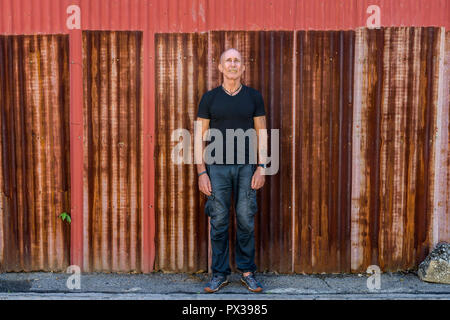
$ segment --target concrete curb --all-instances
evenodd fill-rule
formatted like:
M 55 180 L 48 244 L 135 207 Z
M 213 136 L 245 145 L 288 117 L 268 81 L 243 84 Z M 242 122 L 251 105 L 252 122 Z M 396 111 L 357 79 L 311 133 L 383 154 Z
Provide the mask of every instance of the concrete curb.
M 169 300 L 218 300 L 222 299 L 257 300 L 271 300 L 284 299 L 289 300 L 304 299 L 308 300 L 325 299 L 347 300 L 352 299 L 394 299 L 441 299 L 450 300 L 450 285 L 422 282 L 415 273 L 384 273 L 380 275 L 380 289 L 368 289 L 371 275 L 361 274 L 314 275 L 293 275 L 255 274 L 264 287 L 266 292 L 259 294 L 251 293 L 239 283 L 239 274 L 232 274 L 229 278 L 231 283 L 217 293 L 211 294 L 203 293 L 203 287 L 209 278 L 209 274 L 166 274 L 162 273 L 140 274 L 120 274 L 86 273 L 80 275 L 80 289 L 68 289 L 67 284 L 68 279 L 74 275 L 63 273 L 41 273 L 6 273 L 0 274 L 0 299 L 78 299 Z

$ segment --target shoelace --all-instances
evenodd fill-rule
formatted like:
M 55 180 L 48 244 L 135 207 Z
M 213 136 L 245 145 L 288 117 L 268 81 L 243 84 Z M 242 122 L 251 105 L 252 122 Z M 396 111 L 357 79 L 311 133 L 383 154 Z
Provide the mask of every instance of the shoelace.
M 252 284 L 257 284 L 257 280 L 255 279 L 253 275 L 250 275 L 244 278 L 248 280 L 247 281 L 254 283 Z
M 224 280 L 219 276 L 215 276 L 211 279 L 211 283 L 218 283 Z

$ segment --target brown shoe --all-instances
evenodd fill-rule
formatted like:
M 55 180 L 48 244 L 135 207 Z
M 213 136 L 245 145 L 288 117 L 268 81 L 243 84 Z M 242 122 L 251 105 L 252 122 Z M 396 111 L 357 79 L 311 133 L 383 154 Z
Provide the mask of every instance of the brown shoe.
M 247 287 L 247 289 L 251 291 L 252 292 L 261 292 L 263 291 L 263 287 L 262 286 L 256 279 L 253 274 L 254 273 L 252 273 L 247 276 L 242 276 L 241 279 L 242 284 Z
M 216 292 L 220 289 L 225 286 L 229 283 L 226 277 L 225 277 L 221 275 L 213 275 L 210 282 L 208 283 L 204 289 L 204 291 L 208 293 L 212 293 Z

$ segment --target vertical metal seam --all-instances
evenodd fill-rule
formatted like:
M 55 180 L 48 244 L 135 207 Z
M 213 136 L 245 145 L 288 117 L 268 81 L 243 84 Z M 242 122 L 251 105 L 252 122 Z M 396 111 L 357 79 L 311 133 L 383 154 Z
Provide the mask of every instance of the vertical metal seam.
M 299 210 L 295 214 L 299 213 L 298 216 L 298 239 L 299 237 L 298 245 L 299 249 L 298 256 L 298 262 L 301 269 L 303 264 L 302 255 L 303 251 L 301 242 L 302 236 L 303 218 L 301 214 L 302 213 L 303 203 L 304 203 L 302 194 L 303 168 L 303 128 L 304 114 L 301 109 L 303 101 L 304 96 L 303 87 L 303 64 L 304 52 L 303 48 L 304 42 L 304 31 L 296 31 L 297 36 L 298 56 L 299 63 L 298 82 L 295 84 L 298 85 L 299 93 L 298 98 L 296 97 L 296 104 L 295 108 L 297 109 L 297 105 L 298 103 L 299 119 L 299 156 L 298 158 L 300 163 L 298 171 L 300 172 L 299 177 L 300 186 L 299 189 Z M 297 60 L 297 57 L 294 58 Z
M 381 245 L 380 244 L 380 238 L 383 239 L 379 226 L 382 222 L 382 216 L 380 213 L 380 176 L 381 136 L 380 138 L 382 122 L 381 113 L 383 94 L 384 70 L 385 42 L 384 29 L 380 30 L 377 30 L 375 34 L 377 46 L 377 54 L 376 58 L 377 64 L 377 78 L 376 89 L 375 106 L 374 106 L 376 115 L 375 134 L 375 158 L 373 163 L 375 164 L 375 171 L 373 176 L 374 182 L 374 188 L 375 192 L 372 193 L 374 201 L 374 208 L 372 222 L 373 231 L 369 230 L 372 235 L 373 240 L 371 243 L 372 251 L 378 255 L 375 257 L 371 256 L 371 262 L 380 261 L 380 256 L 382 256 L 382 252 L 380 252 Z M 376 250 L 373 249 L 373 245 L 376 245 Z
M 208 72 L 207 77 L 207 90 L 213 89 L 212 88 L 212 62 L 213 54 L 212 49 L 213 51 L 212 41 L 213 31 L 208 31 L 207 54 L 208 61 L 207 72 Z M 212 262 L 212 251 L 210 235 L 211 230 L 210 221 L 210 217 L 208 217 L 207 220 L 207 226 L 208 224 L 207 232 L 208 244 L 207 248 L 208 254 L 208 261 L 207 265 L 208 273 L 212 272 L 211 266 Z
M 426 66 L 427 82 L 427 95 L 426 108 L 424 152 L 425 164 L 424 177 L 425 185 L 424 200 L 425 206 L 424 210 L 425 218 L 425 226 L 423 242 L 429 240 L 428 230 L 431 222 L 430 220 L 432 215 L 429 212 L 429 203 L 430 189 L 429 185 L 430 179 L 429 171 L 430 165 L 430 154 L 432 154 L 433 150 L 430 151 L 430 145 L 432 145 L 432 140 L 430 140 L 430 133 L 433 114 L 433 100 L 434 82 L 433 73 L 435 66 L 435 61 L 433 57 L 435 43 L 435 31 L 431 28 L 427 28 L 426 30 L 428 34 L 427 37 L 428 42 L 427 45 L 427 62 Z M 425 243 L 420 243 L 422 247 Z
M 71 224 L 71 264 L 75 264 L 81 267 L 83 266 L 83 219 L 84 215 L 83 208 L 83 182 L 79 182 L 80 172 L 82 178 L 83 172 L 83 146 L 82 142 L 84 137 L 83 130 L 83 88 L 83 78 L 81 65 L 82 61 L 82 34 L 81 30 L 71 30 L 69 33 L 70 57 L 71 66 L 70 79 L 70 128 L 70 139 L 71 159 L 70 163 L 71 171 L 71 213 L 73 222 Z M 75 71 L 78 66 L 80 72 Z M 77 144 L 81 143 L 81 147 Z
M 404 190 L 402 195 L 405 199 L 404 212 L 403 228 L 407 234 L 408 228 L 408 211 L 410 210 L 408 198 L 410 178 L 408 170 L 409 166 L 409 160 L 411 157 L 410 152 L 411 152 L 410 148 L 411 142 L 410 135 L 413 118 L 413 114 L 412 110 L 413 106 L 413 88 L 412 90 L 413 83 L 414 61 L 414 45 L 415 33 L 413 28 L 410 28 L 408 34 L 409 38 L 407 50 L 407 57 L 408 65 L 407 75 L 405 80 L 406 84 L 406 105 L 405 112 L 406 116 L 405 135 L 405 151 L 403 156 L 404 160 L 403 174 L 404 180 L 403 179 Z M 410 266 L 409 253 L 408 251 L 410 238 L 408 237 L 402 244 L 403 255 L 406 261 L 403 263 Z
M 339 84 L 338 91 L 339 89 L 338 108 L 338 147 L 338 177 L 337 182 L 338 186 L 337 205 L 338 210 L 337 215 L 337 239 L 338 243 L 339 251 L 337 258 L 339 262 L 339 267 L 341 267 L 343 262 L 341 259 L 342 254 L 342 250 L 345 250 L 341 246 L 343 236 L 341 231 L 342 227 L 342 211 L 340 210 L 342 205 L 341 196 L 342 198 L 342 158 L 343 148 L 342 144 L 343 138 L 343 126 L 344 90 L 344 57 L 345 53 L 344 42 L 344 34 L 342 31 L 338 33 L 339 37 Z
M 442 131 L 445 130 L 443 112 L 444 108 L 449 107 L 444 105 L 445 101 L 444 96 L 445 85 L 444 80 L 444 61 L 446 56 L 445 49 L 446 37 L 445 28 L 440 28 L 439 64 L 438 68 L 439 72 L 438 79 L 438 86 L 437 109 L 436 122 L 435 126 L 436 130 L 435 137 L 436 135 L 435 148 L 435 161 L 433 167 L 435 171 L 434 174 L 434 182 L 433 199 L 434 203 L 433 207 L 432 236 L 430 246 L 435 246 L 440 238 L 439 229 L 439 220 L 441 214 L 444 214 L 444 209 L 439 209 L 439 196 L 442 192 L 441 187 L 445 178 L 445 174 L 441 174 L 441 170 L 445 172 L 442 166 L 440 166 L 441 162 L 442 153 L 441 149 Z
M 296 174 L 295 176 L 296 168 L 296 145 L 295 141 L 296 137 L 296 76 L 296 53 L 297 33 L 294 29 L 293 34 L 292 57 L 293 62 L 292 71 L 292 141 L 291 139 L 292 147 L 292 188 L 291 199 L 292 203 L 291 208 L 292 225 L 291 232 L 291 251 L 292 258 L 291 265 L 291 272 L 294 272 L 295 268 L 295 244 L 296 208 L 295 195 L 296 197 Z
M 0 272 L 2 272 L 6 269 L 4 265 L 5 265 L 4 249 L 5 248 L 4 241 L 4 224 L 5 210 L 4 208 L 5 204 L 3 198 L 3 156 L 4 153 L 3 150 L 4 145 L 3 140 L 3 118 L 4 118 L 3 114 L 4 108 L 0 107 L 0 240 Z M 5 78 L 3 74 L 5 68 L 3 66 L 3 48 L 4 36 L 0 36 L 0 91 L 0 106 L 4 105 L 3 88 L 3 82 Z
M 351 147 L 352 175 L 351 184 L 352 182 L 352 190 L 351 197 L 352 201 L 351 206 L 351 235 L 350 240 L 351 244 L 350 257 L 350 271 L 357 270 L 360 266 L 357 258 L 361 256 L 358 244 L 359 226 L 356 222 L 360 212 L 359 199 L 361 192 L 361 187 L 360 174 L 353 174 L 356 170 L 361 171 L 361 147 L 362 115 L 361 110 L 363 106 L 362 95 L 363 85 L 364 81 L 361 81 L 363 71 L 362 62 L 363 53 L 365 53 L 364 48 L 367 32 L 363 29 L 358 29 L 356 32 L 355 58 L 354 76 L 356 80 L 355 89 L 353 92 L 353 101 L 355 102 L 356 110 L 351 117 L 352 121 L 352 126 L 357 128 L 353 130 L 351 138 L 354 142 Z
M 351 159 L 352 155 L 352 146 L 353 142 L 352 137 L 352 132 L 353 128 L 351 124 L 349 124 L 347 130 L 348 130 L 347 135 L 348 142 L 347 157 L 347 200 L 346 225 L 345 236 L 348 241 L 346 241 L 346 246 L 345 250 L 346 254 L 346 257 L 350 258 L 350 252 L 351 248 L 350 244 L 351 230 L 351 206 L 352 196 L 351 198 L 352 190 L 352 163 Z M 347 115 L 348 119 L 353 119 L 354 100 L 353 102 L 354 83 L 355 44 L 354 43 L 356 36 L 353 30 L 350 34 L 350 44 L 349 69 L 350 67 L 348 88 L 349 92 L 348 99 L 352 102 L 348 105 L 350 105 L 349 114 Z M 346 268 L 345 272 L 350 272 L 350 261 L 346 261 Z
M 143 61 L 141 74 L 142 80 L 142 96 L 139 98 L 142 105 L 139 116 L 143 116 L 143 141 L 140 143 L 143 149 L 139 161 L 143 162 L 142 167 L 140 172 L 143 176 L 140 184 L 143 195 L 140 202 L 141 212 L 142 215 L 139 220 L 142 224 L 140 231 L 142 245 L 140 250 L 141 258 L 141 267 L 144 272 L 149 272 L 154 270 L 156 261 L 155 247 L 156 249 L 155 238 L 156 219 L 154 212 L 154 194 L 156 186 L 155 171 L 155 148 L 154 141 L 155 119 L 157 112 L 156 108 L 155 85 L 156 73 L 155 75 L 156 57 L 154 60 L 156 38 L 150 26 L 149 19 L 150 5 L 144 7 L 144 30 L 142 36 L 142 47 L 141 52 Z M 150 74 L 154 77 L 150 80 Z M 149 161 L 145 161 L 148 157 Z

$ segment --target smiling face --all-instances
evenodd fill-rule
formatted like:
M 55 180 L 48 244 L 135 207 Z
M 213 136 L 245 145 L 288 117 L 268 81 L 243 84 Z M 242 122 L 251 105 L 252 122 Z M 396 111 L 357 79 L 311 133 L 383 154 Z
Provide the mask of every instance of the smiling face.
M 222 72 L 225 78 L 231 80 L 236 80 L 240 79 L 245 69 L 243 63 L 241 54 L 237 50 L 233 49 L 229 49 L 222 54 L 220 62 L 218 67 L 220 72 Z

